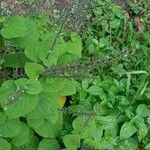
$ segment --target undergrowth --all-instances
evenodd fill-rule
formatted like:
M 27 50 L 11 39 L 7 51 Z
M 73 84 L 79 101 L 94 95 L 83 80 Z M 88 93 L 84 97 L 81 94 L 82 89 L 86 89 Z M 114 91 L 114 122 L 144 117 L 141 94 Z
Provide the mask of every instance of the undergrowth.
M 58 25 L 51 21 L 48 16 L 41 14 L 31 14 L 27 16 L 1 16 L 0 21 L 1 27 L 0 76 L 0 150 L 57 150 L 64 149 L 71 150 L 84 149 L 107 150 L 150 150 L 150 92 L 149 76 L 150 70 L 150 30 L 149 32 L 150 11 L 148 5 L 150 1 L 148 0 L 137 3 L 129 3 L 127 10 L 107 0 L 96 0 L 91 6 L 90 13 L 86 15 L 88 19 L 86 23 L 84 32 L 80 35 L 76 33 L 67 31 L 63 28 L 69 14 L 65 14 L 62 24 Z

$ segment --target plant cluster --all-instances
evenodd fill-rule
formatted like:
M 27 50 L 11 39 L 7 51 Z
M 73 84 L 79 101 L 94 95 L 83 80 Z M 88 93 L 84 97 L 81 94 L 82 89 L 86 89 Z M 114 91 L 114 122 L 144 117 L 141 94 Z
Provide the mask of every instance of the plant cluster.
M 150 86 L 149 82 L 150 64 L 150 42 L 149 19 L 147 13 L 149 10 L 145 6 L 138 4 L 131 4 L 130 13 L 126 12 L 119 6 L 107 0 L 96 0 L 91 9 L 91 13 L 87 14 L 88 20 L 86 24 L 86 31 L 81 36 L 73 32 L 66 32 L 63 28 L 64 22 L 59 26 L 49 20 L 48 16 L 40 14 L 32 14 L 25 17 L 21 16 L 2 16 L 0 19 L 1 30 L 0 31 L 1 44 L 0 57 L 0 119 L 0 148 L 4 150 L 58 150 L 62 149 L 71 150 L 84 149 L 107 150 L 125 150 L 150 149 Z M 137 32 L 135 21 L 137 17 L 140 19 L 139 24 L 141 28 Z M 145 7 L 143 16 L 140 15 Z M 64 106 L 65 97 L 68 97 L 65 104 Z M 137 16 L 134 17 L 131 12 Z

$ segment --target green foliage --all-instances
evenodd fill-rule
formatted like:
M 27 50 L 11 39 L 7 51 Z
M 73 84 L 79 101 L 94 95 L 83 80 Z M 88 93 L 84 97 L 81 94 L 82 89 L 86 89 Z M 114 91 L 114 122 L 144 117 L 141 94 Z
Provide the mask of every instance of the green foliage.
M 10 150 L 11 148 L 11 146 L 5 139 L 1 138 L 0 139 L 0 145 L 1 149 Z
M 150 95 L 149 72 L 150 74 L 149 48 L 150 44 L 149 19 L 149 8 L 145 5 L 145 1 L 135 4 L 130 4 L 129 17 L 125 11 L 119 6 L 107 0 L 95 0 L 88 15 L 88 21 L 85 25 L 85 30 L 80 37 L 77 33 L 67 32 L 60 26 L 48 20 L 48 16 L 41 14 L 31 14 L 27 16 L 4 16 L 0 18 L 1 30 L 0 29 L 1 43 L 0 78 L 0 149 L 9 150 L 22 150 L 26 149 L 33 150 L 58 150 L 62 149 L 73 150 L 81 149 L 85 147 L 100 150 L 125 150 L 150 149 Z M 146 9 L 142 17 L 143 21 L 139 22 L 142 27 L 141 31 L 137 31 L 135 27 L 135 17 L 143 10 L 142 6 Z M 59 101 L 60 97 L 67 97 L 65 106 L 60 108 Z M 34 1 L 25 1 L 31 3 Z
M 47 139 L 45 138 L 39 143 L 38 150 L 51 150 L 49 149 L 54 150 L 52 149 L 56 150 L 60 150 L 60 147 L 56 139 Z
M 65 145 L 68 150 L 76 150 L 80 145 L 80 136 L 78 135 L 67 135 L 65 136 L 64 136 L 63 140 Z
M 11 17 L 7 18 L 4 22 L 4 27 L 1 31 L 2 36 L 7 39 L 10 39 L 20 37 L 25 36 L 27 31 L 27 27 L 26 26 L 23 18 L 19 16 L 15 16 L 17 17 Z

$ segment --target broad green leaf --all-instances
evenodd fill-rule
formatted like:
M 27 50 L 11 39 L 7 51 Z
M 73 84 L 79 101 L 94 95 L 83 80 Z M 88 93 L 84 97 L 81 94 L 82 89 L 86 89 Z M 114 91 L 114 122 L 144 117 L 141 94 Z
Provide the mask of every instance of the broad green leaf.
M 91 94 L 92 95 L 101 95 L 102 94 L 103 96 L 104 93 L 102 88 L 97 86 L 91 86 L 91 87 L 87 89 L 87 92 Z
M 120 132 L 120 138 L 122 139 L 126 139 L 130 137 L 137 131 L 136 127 L 132 124 L 128 122 L 125 122 L 122 126 Z
M 143 140 L 146 136 L 148 134 L 148 130 L 145 123 L 143 118 L 137 118 L 135 121 L 135 125 L 136 125 L 138 129 L 137 134 L 138 132 L 138 137 L 139 141 Z
M 53 65 L 57 65 L 56 64 L 58 60 L 58 57 L 65 53 L 67 51 L 64 48 L 64 43 L 65 43 L 62 36 L 60 35 L 57 39 L 57 41 L 55 41 L 55 38 L 56 34 L 54 37 L 53 33 L 50 38 L 47 40 L 48 44 L 47 45 L 49 44 L 49 47 L 48 48 L 43 50 L 43 47 L 42 50 L 40 53 L 40 56 L 39 57 L 43 62 L 44 65 L 50 67 Z M 53 31 L 54 33 L 57 31 Z M 54 44 L 55 42 L 55 46 Z M 45 43 L 44 45 L 46 45 Z
M 49 78 L 46 80 L 46 84 L 45 81 L 41 81 L 42 86 L 44 89 L 44 91 L 49 93 L 58 95 L 59 96 L 67 96 L 72 95 L 76 93 L 76 84 L 74 80 L 65 79 L 61 78 Z
M 29 59 L 23 54 L 25 53 L 19 52 L 18 53 L 14 53 L 6 55 L 5 54 L 4 61 L 4 66 L 9 67 L 13 67 L 18 68 L 19 67 L 23 67 L 25 63 L 29 61 Z
M 103 136 L 103 132 L 104 130 L 102 126 L 103 125 L 96 124 L 96 132 L 93 136 L 93 139 L 97 140 L 98 139 L 102 137 Z
M 76 55 L 68 53 L 63 53 L 65 54 L 62 54 L 59 58 L 57 62 L 57 64 L 67 64 L 77 61 L 79 59 Z
M 34 24 L 36 23 L 26 18 L 25 20 L 25 24 L 27 29 L 26 35 L 22 37 L 19 37 L 12 40 L 15 42 L 16 46 L 23 48 L 25 48 L 29 45 L 33 45 L 31 44 L 38 42 L 39 36 L 39 32 L 36 24 Z
M 116 150 L 137 150 L 138 148 L 138 141 L 133 138 L 130 138 L 126 139 L 117 143 L 117 145 L 115 147 Z
M 52 53 L 49 54 L 51 55 L 48 55 L 47 59 L 43 60 L 43 64 L 46 66 L 50 67 L 57 64 L 58 59 L 57 55 L 56 55 Z
M 63 89 L 58 92 L 58 95 L 67 96 L 72 95 L 76 93 L 76 85 L 74 80 L 64 79 L 63 82 L 63 86 L 62 84 Z
M 88 50 L 89 55 L 94 54 L 95 50 L 95 47 L 93 43 L 91 43 L 90 45 L 89 43 Z
M 25 142 L 26 144 L 29 139 L 31 130 L 25 123 L 21 123 L 21 128 L 22 128 L 19 135 L 16 136 L 12 138 L 12 142 L 13 142 L 15 146 L 20 146 L 25 144 Z
M 98 140 L 99 142 L 98 149 L 113 149 L 114 145 L 116 145 L 117 137 L 115 138 L 110 136 L 108 137 L 103 137 Z
M 4 82 L 0 88 L 0 102 L 1 102 L 8 101 L 6 100 L 10 97 L 9 96 L 13 95 L 16 91 L 16 86 L 14 81 L 12 80 L 8 80 Z
M 28 146 L 30 150 L 37 150 L 38 148 L 39 140 L 37 136 L 34 136 L 31 138 L 30 139 L 26 145 L 27 145 L 27 148 Z
M 94 140 L 91 138 L 88 138 L 84 139 L 83 143 L 84 141 L 84 146 L 82 146 L 83 148 L 88 149 L 94 149 L 92 148 L 98 149 L 99 147 L 99 141 L 98 140 Z M 99 139 L 99 138 L 98 137 L 98 139 Z
M 43 91 L 43 89 L 39 81 L 29 79 L 26 84 L 27 87 L 26 90 L 27 88 L 26 92 L 31 95 L 39 94 L 39 93 Z
M 51 95 L 47 93 L 43 93 L 39 94 L 39 100 L 37 105 L 35 109 L 27 115 L 28 119 L 37 119 L 44 118 L 48 120 L 52 123 L 56 123 L 60 113 L 58 110 L 58 106 L 57 102 L 58 98 L 57 96 Z
M 17 118 L 25 115 L 35 109 L 36 105 L 38 101 L 38 96 L 34 95 L 25 94 L 18 98 L 14 104 L 10 104 L 5 111 L 5 112 L 8 117 L 9 118 L 14 119 L 12 118 Z
M 105 131 L 105 137 L 106 139 L 110 137 L 112 138 L 116 138 L 118 134 L 118 127 L 119 126 L 115 125 L 114 126 L 108 129 L 105 129 L 104 133 Z
M 27 33 L 27 28 L 25 24 L 25 19 L 23 17 L 19 16 L 13 16 L 11 17 L 7 20 L 6 21 L 4 25 L 6 26 L 1 30 L 1 32 L 2 36 L 7 39 L 15 38 L 20 37 L 22 37 L 26 35 Z
M 150 150 L 150 143 L 146 145 L 145 148 L 146 150 Z
M 74 35 L 74 37 L 71 37 L 74 39 L 69 41 L 65 44 L 65 48 L 67 52 L 75 55 L 78 56 L 79 59 L 81 57 L 82 47 L 82 43 L 81 39 L 78 35 Z
M 49 53 L 50 45 L 52 43 L 49 43 L 49 40 L 45 40 L 47 41 L 36 42 L 29 45 L 28 44 L 25 50 L 25 55 L 30 59 L 36 62 L 38 62 L 41 58 L 43 62 L 43 59 L 45 59 Z
M 116 127 L 117 123 L 117 118 L 114 116 L 108 115 L 110 116 L 103 116 L 105 117 L 101 116 L 98 118 L 98 123 L 101 124 L 104 129 L 109 130 L 107 129 L 111 129 L 115 127 Z
M 41 65 L 37 63 L 32 62 L 30 63 L 26 63 L 25 66 L 25 72 L 27 76 L 31 79 L 36 79 L 36 81 L 39 77 L 39 74 L 43 72 L 44 71 L 44 67 Z
M 4 123 L 6 119 L 6 114 L 4 112 L 0 112 L 0 124 Z
M 36 133 L 43 137 L 48 138 L 53 138 L 57 137 L 62 128 L 63 120 L 62 121 L 62 116 L 58 116 L 60 117 L 58 118 L 56 123 L 54 124 L 50 122 L 43 118 L 39 119 L 28 119 L 27 117 L 27 122 L 30 127 L 35 130 Z
M 111 23 L 111 27 L 114 29 L 118 28 L 120 25 L 120 20 L 118 19 L 114 19 Z
M 67 134 L 69 135 L 65 135 L 63 138 L 63 141 L 67 149 L 68 150 L 78 150 L 76 149 L 80 147 L 80 136 L 79 135 Z
M 61 78 L 47 78 L 46 81 L 42 81 L 42 83 L 41 83 L 43 87 L 45 92 L 51 93 L 54 94 L 52 93 L 57 93 L 61 90 L 63 89 L 64 80 Z
M 4 122 L 4 123 L 0 125 L 0 133 L 2 137 L 7 137 L 5 138 L 11 137 L 9 138 L 14 137 L 18 135 L 19 135 L 19 134 L 21 131 L 21 123 L 18 119 L 16 120 L 12 120 L 8 121 L 8 120 Z
M 26 46 L 25 51 L 26 52 L 24 52 L 27 57 L 33 61 L 38 62 L 39 60 L 39 55 L 41 50 L 42 50 L 40 46 L 41 43 L 40 42 L 37 42 L 30 44 Z
M 81 137 L 81 138 L 85 139 L 83 138 L 89 138 L 94 137 L 97 131 L 96 130 L 96 122 L 92 119 L 87 118 L 89 117 L 80 116 L 82 117 L 77 117 L 73 122 L 73 126 L 74 130 L 73 133 L 80 133 Z
M 19 146 L 14 145 L 13 141 L 12 143 L 11 141 L 11 150 L 22 150 L 26 147 L 30 150 L 37 150 L 39 142 L 39 140 L 37 136 L 33 136 L 31 137 L 30 138 L 28 142 L 27 140 L 27 143 L 23 145 Z
M 11 146 L 5 139 L 1 138 L 0 139 L 0 150 L 11 150 Z
M 26 86 L 27 81 L 28 83 L 28 79 L 26 78 L 20 78 L 17 80 L 15 80 L 15 83 L 18 89 L 25 88 Z
M 60 150 L 60 146 L 57 141 L 56 139 L 49 139 L 43 138 L 42 141 L 40 141 L 38 148 L 38 150 Z
M 144 104 L 140 104 L 137 108 L 136 110 L 136 114 L 142 117 L 146 117 L 150 115 L 150 110 L 148 106 Z

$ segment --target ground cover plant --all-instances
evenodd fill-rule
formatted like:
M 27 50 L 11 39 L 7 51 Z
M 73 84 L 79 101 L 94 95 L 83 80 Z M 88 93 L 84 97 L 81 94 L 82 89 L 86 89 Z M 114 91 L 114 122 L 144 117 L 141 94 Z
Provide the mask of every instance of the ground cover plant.
M 58 150 L 62 149 L 71 150 L 95 150 L 150 150 L 150 86 L 149 82 L 150 64 L 150 32 L 149 30 L 150 12 L 149 8 L 150 2 L 149 0 L 131 3 L 130 1 L 125 9 L 120 6 L 107 0 L 96 0 L 91 4 L 90 12 L 86 14 L 88 19 L 85 24 L 82 33 L 76 33 L 64 29 L 68 15 L 69 14 L 65 14 L 61 25 L 56 24 L 55 21 L 49 19 L 48 15 L 34 13 L 26 16 L 1 16 L 0 21 L 1 28 L 0 35 L 1 41 L 0 58 L 0 149 L 5 150 Z

